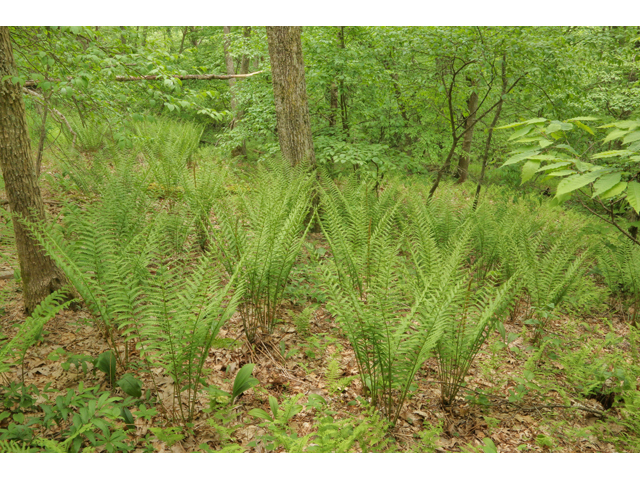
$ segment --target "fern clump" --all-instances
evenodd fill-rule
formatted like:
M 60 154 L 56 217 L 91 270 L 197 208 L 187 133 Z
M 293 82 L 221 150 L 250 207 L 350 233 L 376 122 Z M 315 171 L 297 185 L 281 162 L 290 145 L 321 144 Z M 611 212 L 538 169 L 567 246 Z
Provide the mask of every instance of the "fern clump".
M 478 279 L 469 263 L 472 243 L 471 236 L 473 230 L 470 220 L 461 224 L 449 237 L 449 241 L 443 244 L 438 239 L 430 205 L 413 201 L 408 243 L 415 274 L 413 285 L 415 298 L 426 295 L 430 299 L 424 303 L 426 315 L 437 315 L 443 319 L 442 333 L 437 342 L 438 375 L 441 383 L 441 396 L 443 404 L 450 405 L 454 401 L 474 358 L 503 314 L 507 311 L 518 290 L 518 276 L 514 275 L 498 288 L 491 277 Z
M 399 256 L 399 247 L 394 228 L 399 200 L 395 198 L 389 209 L 380 207 L 390 199 L 384 196 L 369 196 L 367 188 L 360 188 L 343 196 L 339 191 L 324 191 L 322 226 L 335 257 L 326 263 L 321 264 L 329 297 L 328 309 L 343 328 L 355 352 L 361 379 L 371 397 L 372 404 L 392 423 L 397 420 L 415 374 L 436 344 L 443 331 L 449 300 L 426 289 L 413 296 L 409 293 L 406 279 L 408 274 L 403 257 Z
M 590 257 L 588 252 L 579 253 L 580 245 L 569 233 L 564 233 L 546 240 L 541 231 L 533 231 L 529 229 L 523 228 L 513 232 L 511 236 L 505 239 L 509 253 L 514 258 L 523 280 L 523 285 L 527 294 L 529 308 L 527 312 L 528 322 L 534 325 L 534 341 L 538 342 L 547 326 L 550 318 L 552 318 L 563 300 L 574 291 Z
M 218 225 L 212 230 L 220 260 L 230 274 L 242 260 L 241 278 L 246 286 L 243 301 L 239 307 L 246 336 L 250 342 L 254 342 L 260 333 L 268 335 L 273 332 L 277 318 L 277 312 L 283 298 L 291 270 L 301 249 L 302 243 L 310 224 L 309 218 L 313 177 L 304 166 L 293 167 L 282 161 L 272 161 L 266 166 L 261 166 L 254 180 L 258 186 L 254 191 L 241 195 L 237 198 L 223 197 L 214 203 L 213 211 Z
M 242 281 L 237 282 L 237 271 L 228 276 L 216 264 L 218 252 L 213 251 L 201 256 L 194 265 L 183 261 L 175 252 L 175 242 L 166 230 L 175 231 L 172 214 L 163 212 L 148 212 L 138 224 L 130 224 L 131 213 L 113 206 L 113 196 L 106 196 L 103 200 L 82 210 L 69 206 L 65 211 L 66 229 L 31 225 L 32 231 L 48 253 L 63 270 L 90 309 L 99 319 L 121 370 L 127 368 L 130 345 L 135 345 L 148 368 L 161 367 L 173 377 L 177 401 L 175 412 L 182 422 L 190 422 L 195 411 L 196 395 L 204 381 L 203 368 L 210 348 L 224 322 L 231 316 L 244 292 Z M 135 191 L 120 196 L 124 205 L 140 198 Z M 119 348 L 122 341 L 125 349 Z
M 629 322 L 637 328 L 640 315 L 640 248 L 625 238 L 620 238 L 617 242 L 607 241 L 603 242 L 598 249 L 597 258 L 598 262 L 597 269 L 602 275 L 607 286 L 623 307 L 623 315 L 628 315 Z

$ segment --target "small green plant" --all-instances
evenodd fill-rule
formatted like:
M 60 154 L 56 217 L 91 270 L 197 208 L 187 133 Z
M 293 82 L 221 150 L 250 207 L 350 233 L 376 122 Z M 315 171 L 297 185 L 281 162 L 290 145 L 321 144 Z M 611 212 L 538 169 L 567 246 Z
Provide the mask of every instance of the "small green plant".
M 546 450 L 547 450 L 551 449 L 554 445 L 553 439 L 552 438 L 548 436 L 543 434 L 539 434 L 536 438 L 536 444 L 540 447 Z
M 246 364 L 240 369 L 236 375 L 234 382 L 231 398 L 231 404 L 233 405 L 238 397 L 244 392 L 258 384 L 259 382 L 257 379 L 251 376 L 255 364 Z
M 176 443 L 184 439 L 185 435 L 182 433 L 180 433 L 182 429 L 179 427 L 168 427 L 166 428 L 150 428 L 149 430 L 157 437 L 159 441 L 166 443 L 169 448 L 170 448 Z

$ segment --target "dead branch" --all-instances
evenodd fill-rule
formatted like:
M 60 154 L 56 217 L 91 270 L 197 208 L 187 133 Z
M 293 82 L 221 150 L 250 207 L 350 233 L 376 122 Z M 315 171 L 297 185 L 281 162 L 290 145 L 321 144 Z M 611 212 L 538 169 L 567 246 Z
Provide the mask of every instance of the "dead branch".
M 162 80 L 166 78 L 175 78 L 183 81 L 186 80 L 227 80 L 235 78 L 246 78 L 265 72 L 263 71 L 259 71 L 246 74 L 222 75 L 212 74 L 200 74 L 178 75 L 171 75 L 167 76 L 155 75 L 131 76 L 117 76 L 112 79 L 119 82 L 126 82 L 146 80 L 154 81 L 155 80 Z M 37 87 L 39 82 L 34 80 L 26 80 L 24 87 L 29 89 Z M 49 79 L 49 81 L 56 82 L 60 82 L 64 80 L 60 79 Z M 67 77 L 67 80 L 72 80 L 74 77 Z

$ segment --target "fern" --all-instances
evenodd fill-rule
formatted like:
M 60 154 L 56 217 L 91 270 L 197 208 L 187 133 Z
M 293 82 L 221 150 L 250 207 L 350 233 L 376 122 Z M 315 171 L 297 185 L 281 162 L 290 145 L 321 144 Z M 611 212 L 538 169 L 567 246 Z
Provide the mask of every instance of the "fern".
M 514 256 L 521 273 L 530 304 L 529 315 L 536 325 L 534 336 L 534 341 L 539 341 L 549 319 L 566 297 L 575 289 L 579 278 L 585 270 L 585 265 L 590 258 L 588 250 L 579 255 L 580 244 L 568 233 L 562 233 L 557 238 L 549 240 L 549 245 L 544 246 L 542 232 L 530 233 L 523 229 L 504 240 L 509 244 L 510 253 Z
M 191 421 L 195 410 L 196 397 L 202 383 L 204 363 L 210 348 L 222 324 L 232 315 L 244 291 L 242 282 L 237 282 L 237 269 L 223 286 L 223 274 L 214 262 L 219 252 L 213 251 L 201 257 L 194 267 L 176 256 L 166 232 L 170 225 L 170 214 L 147 212 L 149 219 L 136 226 L 130 224 L 126 212 L 116 213 L 110 212 L 113 196 L 107 196 L 100 202 L 88 207 L 83 211 L 76 207 L 68 207 L 65 211 L 66 230 L 32 225 L 31 230 L 49 254 L 64 271 L 91 310 L 102 322 L 108 340 L 121 368 L 127 367 L 127 347 L 123 356 L 118 347 L 121 341 L 137 344 L 141 357 L 149 367 L 162 367 L 173 377 L 177 400 L 176 413 L 183 423 Z M 123 203 L 132 201 L 123 193 Z M 138 199 L 135 191 L 128 195 Z
M 600 245 L 597 253 L 598 269 L 612 293 L 619 299 L 624 307 L 623 314 L 628 313 L 631 324 L 637 327 L 640 314 L 640 249 L 625 238 L 620 238 L 617 242 L 605 241 Z
M 240 196 L 234 205 L 234 198 L 228 197 L 217 200 L 213 208 L 219 228 L 212 230 L 221 261 L 229 273 L 235 270 L 240 259 L 245 258 L 241 278 L 246 286 L 245 295 L 239 309 L 247 339 L 253 343 L 259 333 L 270 334 L 274 329 L 278 309 L 282 300 L 292 267 L 300 251 L 304 237 L 309 227 L 308 216 L 311 202 L 309 193 L 312 187 L 313 178 L 302 166 L 293 168 L 283 161 L 272 161 L 265 167 L 260 167 L 255 181 L 258 185 L 256 191 Z
M 390 422 L 396 422 L 415 374 L 437 342 L 444 329 L 450 311 L 451 297 L 446 289 L 431 288 L 431 284 L 416 292 L 410 292 L 405 278 L 409 275 L 405 260 L 399 254 L 399 246 L 394 229 L 398 200 L 394 198 L 391 209 L 384 206 L 390 199 L 383 196 L 362 198 L 368 190 L 356 185 L 357 193 L 347 192 L 344 196 L 335 191 L 323 194 L 322 226 L 335 258 L 321 265 L 330 300 L 327 307 L 342 326 L 355 352 L 361 379 L 371 396 L 372 403 Z M 445 278 L 448 272 L 443 271 L 439 278 Z
M 35 343 L 39 337 L 45 324 L 51 319 L 60 311 L 69 305 L 73 300 L 65 302 L 67 291 L 62 289 L 49 295 L 36 307 L 31 315 L 20 326 L 18 331 L 15 336 L 4 344 L 0 343 L 0 373 L 8 372 L 10 366 L 15 364 L 15 359 L 18 358 L 22 361 L 29 347 Z

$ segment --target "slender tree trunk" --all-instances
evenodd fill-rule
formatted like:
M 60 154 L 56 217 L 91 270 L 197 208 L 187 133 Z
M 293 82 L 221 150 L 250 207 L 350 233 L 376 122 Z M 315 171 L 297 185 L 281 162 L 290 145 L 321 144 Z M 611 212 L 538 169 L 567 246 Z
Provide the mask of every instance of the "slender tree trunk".
M 338 90 L 335 81 L 331 83 L 329 91 L 330 103 L 329 126 L 333 128 L 336 126 L 336 113 L 338 109 Z
M 308 162 L 315 165 L 315 156 L 311 132 L 309 112 L 304 71 L 304 64 L 301 40 L 301 26 L 267 27 L 268 44 L 272 70 L 274 95 L 279 142 L 284 158 L 295 165 L 301 162 Z
M 35 169 L 36 179 L 38 179 L 40 175 L 41 171 L 42 158 L 46 136 L 46 123 L 48 115 L 49 108 L 48 107 L 48 98 L 49 97 L 45 96 L 44 109 L 41 128 L 40 137 L 37 154 L 35 165 Z
M 190 26 L 185 26 L 182 35 L 182 37 L 180 46 L 179 51 L 178 53 L 181 54 L 183 53 L 184 49 L 185 40 L 189 31 Z
M 348 138 L 349 134 L 348 105 L 347 92 L 346 94 L 343 78 L 342 80 L 343 75 L 341 75 L 341 79 L 339 80 L 340 94 L 339 98 L 340 104 L 342 127 L 346 138 Z M 345 43 L 344 26 L 340 26 L 338 32 L 338 44 L 339 48 L 345 50 Z
M 227 75 L 232 75 L 236 74 L 233 59 L 229 52 L 230 42 L 230 26 L 223 26 L 224 38 L 224 42 L 223 46 L 224 50 Z M 236 102 L 234 92 L 235 81 L 236 82 L 235 78 L 229 78 L 229 86 L 231 94 L 230 107 L 231 111 L 235 113 L 236 107 Z M 233 128 L 234 121 L 230 127 Z
M 249 73 L 250 61 L 250 57 L 246 55 L 243 55 L 242 60 L 240 72 L 240 74 L 245 74 Z M 251 27 L 249 26 L 244 26 L 243 29 L 243 36 L 245 39 L 249 39 L 251 35 Z
M 66 282 L 63 274 L 19 221 L 20 217 L 33 221 L 44 221 L 45 217 L 44 207 L 31 156 L 30 141 L 27 130 L 24 104 L 21 87 L 17 84 L 13 84 L 10 79 L 2 81 L 5 76 L 17 76 L 8 27 L 0 27 L 0 162 L 10 209 L 12 213 L 16 245 L 21 271 L 25 308 L 29 313 L 51 293 L 62 287 Z
M 508 81 L 506 73 L 506 55 L 503 55 L 501 71 L 502 87 L 499 101 L 491 124 L 488 133 L 482 158 L 482 164 L 481 171 L 473 202 L 473 209 L 476 209 L 478 203 L 482 185 L 483 184 L 488 160 L 489 156 L 493 132 L 498 122 L 501 112 L 503 104 L 503 99 L 507 92 Z
M 459 160 L 456 175 L 458 178 L 457 184 L 463 184 L 468 178 L 468 171 L 470 159 L 470 153 L 475 123 L 476 112 L 478 108 L 478 96 L 477 92 L 473 91 L 468 100 L 468 109 L 469 113 L 466 119 L 465 124 L 466 131 L 463 138 L 462 151 L 459 157 Z M 473 88 L 476 84 L 475 81 L 471 81 L 471 85 Z

